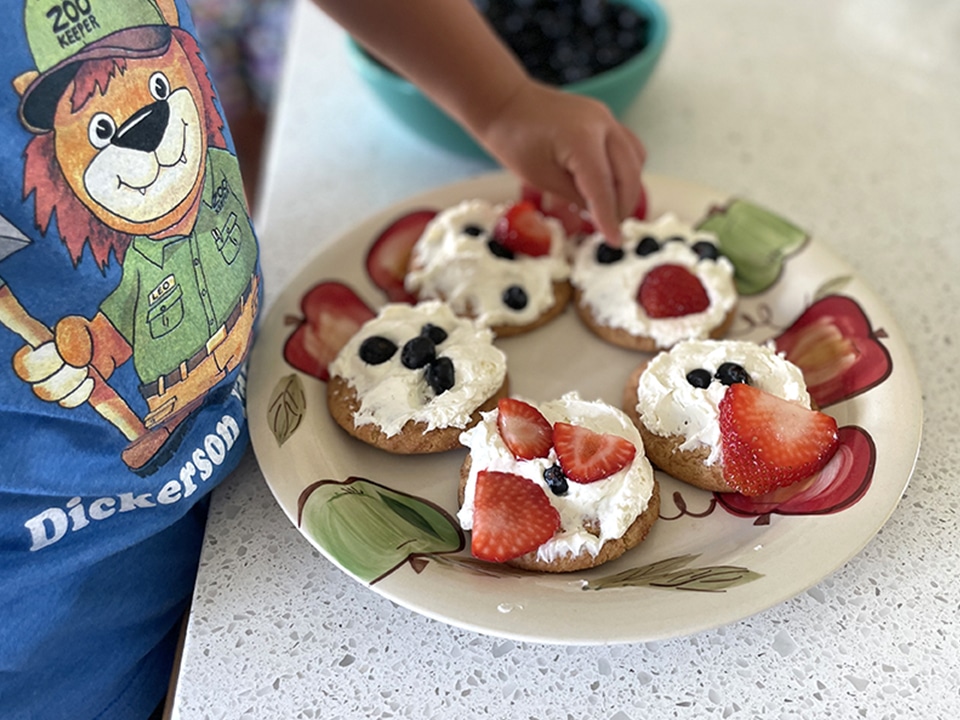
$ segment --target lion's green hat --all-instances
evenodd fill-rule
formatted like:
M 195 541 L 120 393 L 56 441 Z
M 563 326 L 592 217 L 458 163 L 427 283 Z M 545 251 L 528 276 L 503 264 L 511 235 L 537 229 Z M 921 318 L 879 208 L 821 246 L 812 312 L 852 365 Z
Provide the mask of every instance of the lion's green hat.
M 52 129 L 56 105 L 81 63 L 88 60 L 121 57 L 153 57 L 165 52 L 170 43 L 171 31 L 153 0 L 67 0 L 52 4 L 47 0 L 25 0 L 24 24 L 29 45 L 39 74 L 23 92 L 20 105 L 20 120 L 31 132 L 42 133 Z

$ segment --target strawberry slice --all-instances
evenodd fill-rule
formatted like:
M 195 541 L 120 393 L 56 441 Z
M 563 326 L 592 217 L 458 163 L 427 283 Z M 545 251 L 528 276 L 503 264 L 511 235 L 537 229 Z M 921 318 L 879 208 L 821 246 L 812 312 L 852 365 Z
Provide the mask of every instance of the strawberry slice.
M 709 306 L 710 302 L 706 291 L 699 279 L 686 268 L 680 265 L 668 263 L 654 267 L 645 276 L 638 291 L 637 300 L 648 316 L 652 318 L 665 318 L 678 317 L 705 311 Z
M 566 200 L 558 195 L 548 192 L 544 192 L 530 185 L 523 185 L 521 192 L 521 199 L 529 201 L 544 215 L 559 220 L 567 235 L 573 237 L 593 232 L 593 226 L 589 219 L 587 212 L 577 204 Z
M 839 443 L 837 424 L 833 418 L 821 412 L 808 409 L 746 384 L 735 384 L 728 388 L 719 406 L 723 475 L 729 485 L 744 495 L 757 496 L 808 478 L 821 470 L 835 453 Z
M 388 299 L 393 302 L 415 302 L 414 296 L 407 292 L 404 286 L 404 279 L 413 247 L 427 225 L 438 214 L 433 210 L 423 209 L 410 212 L 396 219 L 380 233 L 367 253 L 365 264 L 368 275 L 375 285 L 386 293 Z
M 641 184 L 639 197 L 632 213 L 632 217 L 641 220 L 646 219 L 648 208 L 648 200 L 645 187 Z
M 494 239 L 513 252 L 535 257 L 549 254 L 551 244 L 551 235 L 549 227 L 533 202 L 524 199 L 510 206 L 498 220 L 494 228 Z
M 517 459 L 530 459 L 547 457 L 553 444 L 553 431 L 549 422 L 538 409 L 527 403 L 513 398 L 504 398 L 499 401 L 498 406 L 497 426 L 502 439 L 509 449 Z
M 621 470 L 632 462 L 636 453 L 636 448 L 629 440 L 617 435 L 599 433 L 584 427 L 558 422 L 553 429 L 554 444 L 561 467 L 567 478 L 579 483 L 590 483 L 607 477 Z
M 543 215 L 559 219 L 568 237 L 574 237 L 591 234 L 596 230 L 590 214 L 576 203 L 571 202 L 553 193 L 543 191 L 531 185 L 524 184 L 521 189 L 521 199 L 532 202 Z M 630 217 L 642 220 L 646 218 L 648 205 L 648 201 L 645 188 L 641 184 L 640 193 Z
M 478 473 L 475 492 L 471 544 L 472 555 L 480 559 L 495 562 L 504 562 L 518 557 L 534 550 L 551 538 L 560 526 L 560 515 L 552 505 L 541 487 L 529 479 L 511 473 L 483 470 Z

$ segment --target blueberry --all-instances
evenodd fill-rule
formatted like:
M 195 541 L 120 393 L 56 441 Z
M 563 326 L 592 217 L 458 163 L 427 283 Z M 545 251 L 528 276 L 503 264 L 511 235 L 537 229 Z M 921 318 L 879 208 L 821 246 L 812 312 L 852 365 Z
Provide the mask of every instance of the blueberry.
M 619 28 L 626 30 L 630 30 L 638 27 L 645 18 L 641 18 L 632 8 L 624 7 L 622 9 L 618 9 L 616 15 L 616 23 Z
M 720 256 L 720 252 L 716 245 L 712 242 L 705 240 L 699 240 L 692 245 L 692 250 L 702 259 L 717 260 Z
M 362 343 L 359 349 L 359 357 L 366 363 L 372 365 L 377 365 L 387 361 L 394 355 L 397 349 L 397 345 L 390 340 L 381 336 L 372 336 L 365 339 Z
M 455 385 L 455 374 L 453 362 L 449 357 L 441 357 L 434 360 L 427 365 L 425 372 L 425 378 L 428 384 L 438 396 Z
M 612 264 L 622 259 L 624 255 L 623 249 L 613 247 L 605 243 L 601 243 L 596 250 L 596 261 L 601 264 Z
M 581 0 L 580 5 L 580 18 L 587 26 L 597 26 L 602 22 L 604 13 L 604 2 L 601 0 Z
M 603 68 L 611 68 L 623 62 L 625 55 L 625 51 L 615 45 L 606 45 L 598 49 L 596 58 L 599 65 Z
M 514 259 L 514 252 L 496 240 L 489 240 L 487 244 L 489 249 L 495 256 L 510 260 Z
M 713 378 L 708 370 L 702 368 L 698 368 L 690 371 L 686 376 L 687 381 L 694 387 L 698 388 L 705 389 L 711 384 Z
M 636 51 L 639 45 L 637 34 L 630 30 L 622 30 L 617 33 L 616 41 L 618 46 L 627 53 L 632 53 Z
M 462 233 L 474 237 L 478 237 L 485 234 L 484 228 L 474 224 L 467 224 L 462 228 Z
M 536 15 L 535 19 L 541 30 L 545 39 L 556 41 L 572 34 L 573 28 L 573 19 L 571 15 L 544 8 L 539 10 Z
M 714 376 L 722 383 L 727 386 L 740 383 L 745 384 L 750 384 L 751 380 L 747 372 L 741 365 L 731 362 L 725 362 L 720 365 Z
M 504 304 L 514 310 L 522 310 L 527 306 L 528 298 L 526 293 L 523 288 L 517 285 L 512 285 L 503 292 L 502 297 Z
M 563 69 L 560 73 L 562 80 L 562 84 L 571 84 L 588 79 L 591 75 L 590 69 L 579 65 L 572 65 Z
M 430 323 L 428 323 L 422 326 L 420 334 L 428 338 L 436 345 L 442 343 L 448 336 L 447 332 L 442 328 Z
M 660 250 L 660 243 L 652 236 L 647 235 L 642 238 L 636 247 L 636 254 L 640 256 L 647 256 Z
M 560 465 L 554 465 L 544 470 L 544 479 L 551 491 L 557 496 L 561 496 L 567 493 L 568 489 L 568 483 Z
M 520 32 L 524 29 L 526 22 L 525 16 L 519 12 L 508 14 L 504 19 L 504 29 L 507 34 L 514 35 Z
M 434 360 L 436 356 L 436 350 L 434 342 L 428 337 L 421 335 L 408 340 L 403 347 L 401 354 L 401 361 L 404 366 L 410 369 L 417 369 L 423 367 Z

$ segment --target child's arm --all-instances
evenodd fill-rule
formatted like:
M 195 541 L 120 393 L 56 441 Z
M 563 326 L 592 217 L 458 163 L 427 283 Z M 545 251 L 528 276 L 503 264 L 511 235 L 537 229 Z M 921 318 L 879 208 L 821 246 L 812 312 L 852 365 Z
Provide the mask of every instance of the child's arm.
M 619 221 L 631 213 L 640 194 L 641 172 L 645 155 L 643 144 L 598 101 L 566 93 L 533 81 L 468 0 L 313 0 L 383 62 L 411 80 L 477 138 L 495 158 L 524 181 L 587 207 L 599 228 L 614 244 L 619 244 Z

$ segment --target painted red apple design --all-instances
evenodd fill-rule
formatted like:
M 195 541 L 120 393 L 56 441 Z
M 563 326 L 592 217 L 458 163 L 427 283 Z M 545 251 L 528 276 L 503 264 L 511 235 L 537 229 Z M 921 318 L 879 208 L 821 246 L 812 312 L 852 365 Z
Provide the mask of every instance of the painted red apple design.
M 414 246 L 428 224 L 438 212 L 429 208 L 412 211 L 397 218 L 380 233 L 368 251 L 365 261 L 366 270 L 372 282 L 386 294 L 388 301 L 415 303 L 415 297 L 405 289 L 404 282 L 410 257 Z
M 888 377 L 893 367 L 888 349 L 878 340 L 886 335 L 882 330 L 874 331 L 861 306 L 853 299 L 840 295 L 830 295 L 815 302 L 783 333 L 775 339 L 777 349 L 802 370 L 811 396 L 821 408 L 831 405 L 858 395 L 879 384 Z
M 811 515 L 836 513 L 854 504 L 865 494 L 871 483 L 876 459 L 875 445 L 868 433 L 856 426 L 844 426 L 838 430 L 839 446 L 832 459 L 820 472 L 808 479 L 759 496 L 750 497 L 734 493 L 714 493 L 719 505 L 732 514 L 745 517 L 755 516 L 765 520 L 772 514 L 791 515 Z
M 283 356 L 286 362 L 298 370 L 324 381 L 329 379 L 328 367 L 343 346 L 359 329 L 366 321 L 374 317 L 375 313 L 357 295 L 351 288 L 339 282 L 331 281 L 315 285 L 301 297 L 300 305 L 302 317 L 288 316 L 285 323 L 297 326 L 284 345 Z

